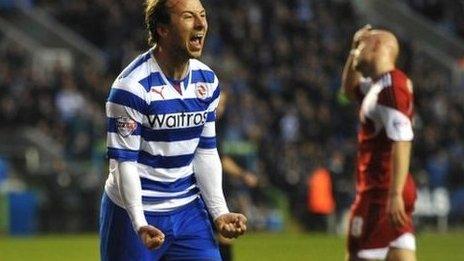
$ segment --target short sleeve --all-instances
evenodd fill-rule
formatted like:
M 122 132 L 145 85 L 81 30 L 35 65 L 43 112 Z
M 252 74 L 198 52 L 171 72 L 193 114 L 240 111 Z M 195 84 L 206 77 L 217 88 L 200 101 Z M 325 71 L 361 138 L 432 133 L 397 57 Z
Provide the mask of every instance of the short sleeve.
M 385 129 L 388 138 L 394 141 L 409 141 L 413 140 L 414 135 L 413 134 L 412 124 L 410 119 L 406 115 L 395 109 L 390 108 L 385 106 L 379 105 L 378 109 L 382 123 Z
M 412 85 L 410 81 L 402 72 L 396 71 L 391 73 L 391 85 L 383 88 L 378 97 L 378 104 L 380 117 L 388 137 L 392 140 L 397 141 L 409 141 L 413 139 L 412 121 L 411 121 L 413 114 L 413 102 Z

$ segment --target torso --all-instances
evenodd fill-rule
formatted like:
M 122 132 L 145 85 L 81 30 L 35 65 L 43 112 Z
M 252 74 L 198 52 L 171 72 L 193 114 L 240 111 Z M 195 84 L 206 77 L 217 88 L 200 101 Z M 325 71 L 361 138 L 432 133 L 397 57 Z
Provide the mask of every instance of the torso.
M 412 140 L 412 133 L 411 129 L 404 125 L 410 124 L 413 112 L 413 98 L 411 90 L 408 87 L 408 79 L 399 69 L 385 74 L 376 81 L 369 81 L 362 84 L 359 89 L 360 106 L 359 110 L 360 128 L 358 134 L 357 182 L 357 192 L 360 193 L 371 190 L 388 190 L 390 182 L 391 162 L 391 149 L 393 140 Z M 394 121 L 388 125 L 387 121 Z

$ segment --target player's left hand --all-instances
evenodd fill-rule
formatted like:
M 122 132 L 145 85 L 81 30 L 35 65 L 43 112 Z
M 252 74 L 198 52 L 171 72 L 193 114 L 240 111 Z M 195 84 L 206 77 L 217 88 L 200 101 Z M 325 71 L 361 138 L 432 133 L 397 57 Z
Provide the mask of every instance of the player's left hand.
M 398 227 L 404 226 L 407 222 L 408 221 L 408 217 L 406 213 L 404 205 L 404 201 L 402 195 L 390 195 L 389 198 L 387 208 L 387 213 L 391 223 L 395 226 Z
M 246 223 L 247 223 L 247 219 L 243 214 L 237 213 L 228 213 L 220 216 L 214 221 L 217 229 L 219 233 L 223 236 L 227 238 L 236 238 L 239 236 L 244 234 L 247 228 Z
M 364 35 L 365 36 L 372 28 L 373 27 L 369 24 L 366 24 L 366 25 L 359 29 L 355 34 L 353 38 L 352 45 L 352 49 L 357 49 L 360 42 Z

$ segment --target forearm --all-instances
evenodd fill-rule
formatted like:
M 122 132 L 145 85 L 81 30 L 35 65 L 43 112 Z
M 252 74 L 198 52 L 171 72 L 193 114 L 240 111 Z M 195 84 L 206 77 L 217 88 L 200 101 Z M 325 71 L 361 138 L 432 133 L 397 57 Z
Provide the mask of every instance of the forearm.
M 367 24 L 355 33 L 352 43 L 350 52 L 344 67 L 342 75 L 342 88 L 341 90 L 343 94 L 350 99 L 356 99 L 356 89 L 359 85 L 362 78 L 361 73 L 356 70 L 356 64 L 359 56 L 361 52 L 365 45 L 362 41 L 362 39 L 371 29 L 371 25 Z
M 352 49 L 348 57 L 343 69 L 342 78 L 342 86 L 341 91 L 347 98 L 351 99 L 355 99 L 355 88 L 360 85 L 359 84 L 362 77 L 360 73 L 356 71 L 353 64 L 354 60 L 354 58 L 358 53 L 359 51 L 355 49 Z
M 148 225 L 144 214 L 142 202 L 142 197 L 141 184 L 137 168 L 137 163 L 128 161 L 118 163 L 118 174 L 117 180 L 120 194 L 125 208 L 131 220 L 133 227 L 135 231 L 139 231 L 140 227 Z
M 410 160 L 411 148 L 411 141 L 394 141 L 392 148 L 392 173 L 390 189 L 390 195 L 402 195 L 404 187 L 409 171 Z
M 207 207 L 210 213 L 214 219 L 229 212 L 224 196 L 222 186 L 222 166 L 217 149 L 197 149 L 194 159 L 194 171 L 198 186 Z

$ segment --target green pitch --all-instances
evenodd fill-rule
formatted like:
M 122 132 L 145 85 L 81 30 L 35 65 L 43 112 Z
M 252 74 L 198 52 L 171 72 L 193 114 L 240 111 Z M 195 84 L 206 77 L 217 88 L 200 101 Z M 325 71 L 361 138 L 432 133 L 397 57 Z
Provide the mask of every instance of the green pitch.
M 235 260 L 280 260 L 342 260 L 344 255 L 344 238 L 321 234 L 275 234 L 251 233 L 235 242 L 234 247 Z M 0 261 L 35 260 L 59 261 L 64 260 L 98 260 L 98 240 L 96 235 L 60 236 L 56 235 L 20 238 L 0 236 Z M 463 247 L 464 233 L 453 232 L 445 234 L 436 234 L 426 233 L 418 235 L 418 260 L 464 260 L 464 251 Z

